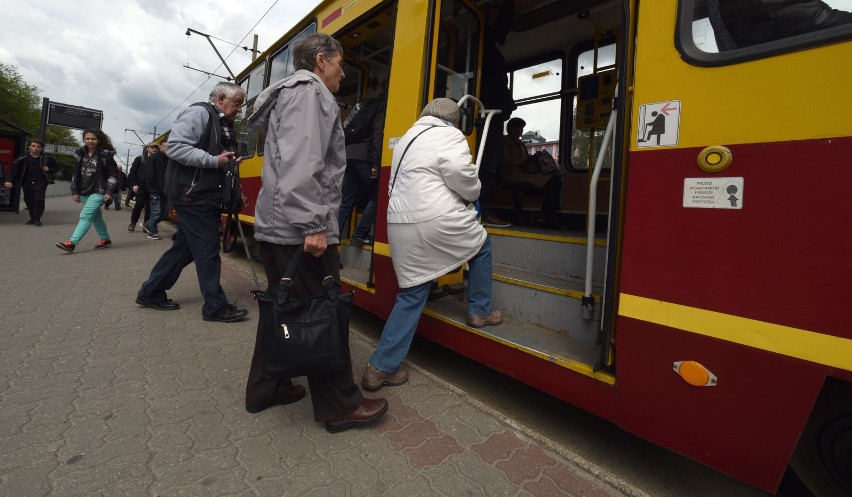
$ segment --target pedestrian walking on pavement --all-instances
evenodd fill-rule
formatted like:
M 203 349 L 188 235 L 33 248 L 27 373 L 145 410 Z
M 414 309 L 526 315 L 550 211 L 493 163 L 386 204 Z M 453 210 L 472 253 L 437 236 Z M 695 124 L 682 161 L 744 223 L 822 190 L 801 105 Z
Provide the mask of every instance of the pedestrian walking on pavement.
M 10 189 L 20 186 L 23 191 L 24 201 L 30 217 L 25 224 L 42 226 L 41 218 L 45 209 L 46 188 L 52 181 L 52 177 L 59 169 L 53 157 L 48 157 L 43 153 L 44 143 L 41 139 L 29 139 L 28 148 L 29 153 L 16 160 L 12 165 L 8 176 L 4 184 L 5 188 Z
M 228 302 L 220 283 L 221 263 L 219 248 L 219 226 L 221 217 L 223 169 L 229 160 L 242 160 L 234 153 L 237 143 L 233 123 L 245 102 L 247 93 L 238 85 L 222 81 L 214 87 L 209 96 L 209 102 L 200 102 L 192 105 L 178 115 L 169 137 L 169 159 L 165 177 L 165 191 L 178 216 L 178 230 L 172 237 L 173 245 L 161 257 L 151 271 L 149 278 L 141 285 L 136 298 L 136 304 L 160 310 L 175 310 L 181 306 L 167 297 L 166 292 L 174 286 L 186 266 L 194 262 L 203 299 L 202 316 L 206 321 L 233 322 L 246 318 L 248 311 Z
M 115 211 L 122 210 L 121 205 L 121 195 L 123 190 L 127 189 L 127 176 L 124 172 L 121 164 L 118 164 L 119 177 L 118 188 L 115 195 L 113 196 L 112 201 L 114 204 Z M 110 203 L 106 203 L 104 209 L 109 210 Z
M 140 173 L 149 155 L 150 145 L 143 150 L 143 154 L 135 158 L 128 174 L 128 199 L 132 194 L 135 199 L 134 207 L 131 212 L 131 218 L 128 227 L 128 231 L 135 231 L 136 224 L 139 220 L 143 210 L 145 211 L 144 221 L 148 221 L 150 217 L 149 206 L 149 197 L 144 182 L 140 177 Z
M 117 190 L 119 177 L 117 164 L 114 158 L 115 150 L 109 137 L 102 130 L 88 129 L 83 132 L 84 146 L 75 152 L 76 162 L 71 181 L 72 201 L 83 204 L 78 224 L 68 241 L 55 243 L 57 247 L 72 254 L 93 223 L 100 239 L 95 249 L 108 248 L 112 242 L 102 215 L 101 207 L 105 202 L 109 202 Z
M 299 42 L 293 52 L 296 73 L 272 84 L 257 97 L 251 122 L 266 128 L 265 148 L 267 161 L 262 171 L 261 186 L 255 209 L 255 235 L 267 275 L 268 293 L 277 297 L 281 277 L 294 254 L 303 251 L 313 256 L 301 259 L 290 287 L 290 295 L 295 298 L 324 294 L 322 280 L 326 274 L 339 281 L 339 230 L 337 215 L 341 201 L 341 185 L 346 163 L 344 134 L 340 119 L 340 110 L 333 95 L 339 90 L 344 75 L 341 43 L 327 35 L 315 33 Z M 386 413 L 388 406 L 386 399 L 365 399 L 353 378 L 348 340 L 346 352 L 350 363 L 342 371 L 323 375 L 308 376 L 315 421 L 324 422 L 327 431 L 338 432 L 354 427 L 374 424 Z M 265 357 L 261 342 L 261 326 L 259 322 L 255 346 L 246 387 L 246 411 L 254 413 L 276 405 L 291 403 L 305 396 L 304 386 L 292 384 L 292 379 L 265 377 L 263 371 Z
M 145 188 L 149 198 L 149 219 L 144 222 L 142 226 L 147 235 L 147 239 L 157 240 L 161 240 L 158 230 L 158 225 L 161 219 L 161 207 L 165 207 L 166 203 L 164 200 L 165 194 L 165 173 L 167 165 L 167 159 L 157 143 L 153 142 L 148 145 L 149 149 L 148 161 L 145 161 L 140 172 L 140 176 L 145 185 Z
M 468 262 L 469 272 L 467 325 L 478 328 L 502 323 L 501 311 L 492 309 L 491 289 L 492 267 L 491 243 L 489 235 L 476 218 L 477 214 L 472 202 L 479 197 L 481 185 L 466 139 L 459 129 L 460 111 L 454 100 L 438 97 L 425 106 L 419 119 L 398 142 L 394 150 L 390 176 L 387 230 L 392 261 L 400 290 L 376 348 L 369 360 L 362 378 L 362 387 L 373 392 L 385 385 L 400 385 L 408 380 L 408 372 L 400 366 L 408 351 L 434 280 Z

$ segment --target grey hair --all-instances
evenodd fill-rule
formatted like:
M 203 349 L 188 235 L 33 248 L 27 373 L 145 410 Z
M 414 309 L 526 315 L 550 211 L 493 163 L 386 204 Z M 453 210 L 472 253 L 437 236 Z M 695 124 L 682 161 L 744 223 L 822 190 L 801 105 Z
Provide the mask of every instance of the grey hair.
M 461 115 L 460 109 L 454 100 L 447 98 L 435 98 L 426 105 L 420 115 L 420 117 L 431 116 L 439 118 L 449 122 L 458 127 Z
M 314 33 L 297 42 L 293 52 L 294 62 L 294 66 L 296 70 L 302 69 L 312 71 L 315 67 L 317 54 L 322 53 L 326 59 L 330 59 L 336 54 L 343 54 L 343 48 L 340 42 L 328 35 L 323 33 Z
M 227 98 L 232 99 L 239 95 L 245 96 L 246 92 L 243 88 L 236 84 L 228 82 L 220 82 L 214 86 L 209 95 L 209 102 L 214 104 L 217 100 L 219 95 L 224 94 Z

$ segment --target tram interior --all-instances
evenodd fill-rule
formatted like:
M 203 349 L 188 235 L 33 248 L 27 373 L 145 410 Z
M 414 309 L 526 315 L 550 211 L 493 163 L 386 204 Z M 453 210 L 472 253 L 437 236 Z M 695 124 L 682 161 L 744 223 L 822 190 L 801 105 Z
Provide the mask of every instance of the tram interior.
M 527 123 L 522 138 L 530 155 L 544 149 L 560 166 L 562 181 L 557 228 L 539 226 L 535 220 L 543 200 L 540 193 L 530 190 L 518 192 L 498 181 L 493 190 L 493 207 L 500 217 L 513 222 L 511 227 L 490 229 L 494 258 L 493 302 L 507 317 L 503 325 L 475 331 L 495 340 L 596 378 L 613 363 L 609 337 L 600 332 L 600 310 L 605 277 L 606 233 L 610 193 L 609 170 L 613 163 L 612 153 L 599 150 L 609 113 L 615 81 L 616 45 L 620 32 L 622 2 L 591 0 L 515 0 L 511 28 L 497 48 L 505 60 L 514 109 L 510 117 L 520 117 Z M 476 1 L 477 11 L 465 2 L 442 2 L 433 97 L 446 96 L 458 99 L 466 93 L 479 95 L 476 65 L 480 53 L 479 34 L 488 10 L 501 7 L 502 1 Z M 393 29 L 393 5 L 339 36 L 348 53 L 347 80 L 338 97 L 348 107 L 388 73 Z M 583 314 L 581 303 L 586 279 L 586 252 L 590 171 L 600 153 L 606 153 L 595 208 L 597 234 L 590 243 L 594 246 L 593 285 L 595 312 Z M 426 312 L 466 329 L 462 272 L 440 279 Z M 359 287 L 370 288 L 370 247 L 358 248 L 343 244 L 341 277 Z M 466 133 L 477 133 L 475 110 L 471 104 L 462 127 Z M 591 78 L 595 92 L 591 96 L 577 89 Z M 608 87 L 594 74 L 607 75 Z M 364 34 L 369 24 L 375 28 Z

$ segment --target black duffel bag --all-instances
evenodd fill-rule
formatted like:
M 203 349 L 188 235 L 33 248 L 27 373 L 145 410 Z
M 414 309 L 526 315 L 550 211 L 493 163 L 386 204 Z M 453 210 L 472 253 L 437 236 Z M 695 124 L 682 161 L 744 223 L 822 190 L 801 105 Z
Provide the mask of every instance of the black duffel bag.
M 298 249 L 290 261 L 280 284 L 277 299 L 265 292 L 255 293 L 259 308 L 259 319 L 261 328 L 261 343 L 265 354 L 264 375 L 273 378 L 286 378 L 326 374 L 340 371 L 349 366 L 348 347 L 349 320 L 354 292 L 342 293 L 339 282 L 326 273 L 322 283 L 325 295 L 303 298 L 294 298 L 289 295 L 291 285 L 302 254 Z

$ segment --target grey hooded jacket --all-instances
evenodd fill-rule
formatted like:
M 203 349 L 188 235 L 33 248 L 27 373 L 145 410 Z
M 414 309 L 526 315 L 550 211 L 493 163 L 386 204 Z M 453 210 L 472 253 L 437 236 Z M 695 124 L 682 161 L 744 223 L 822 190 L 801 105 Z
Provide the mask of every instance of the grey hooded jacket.
M 266 130 L 265 145 L 265 160 L 261 175 L 261 189 L 256 202 L 254 234 L 257 240 L 282 245 L 298 245 L 304 243 L 305 236 L 318 233 L 326 233 L 329 245 L 339 243 L 337 214 L 341 200 L 341 185 L 346 163 L 344 133 L 339 117 L 340 112 L 336 100 L 320 78 L 310 71 L 300 70 L 291 76 L 274 83 L 259 95 L 255 103 L 256 110 L 249 118 L 249 122 L 261 130 Z

